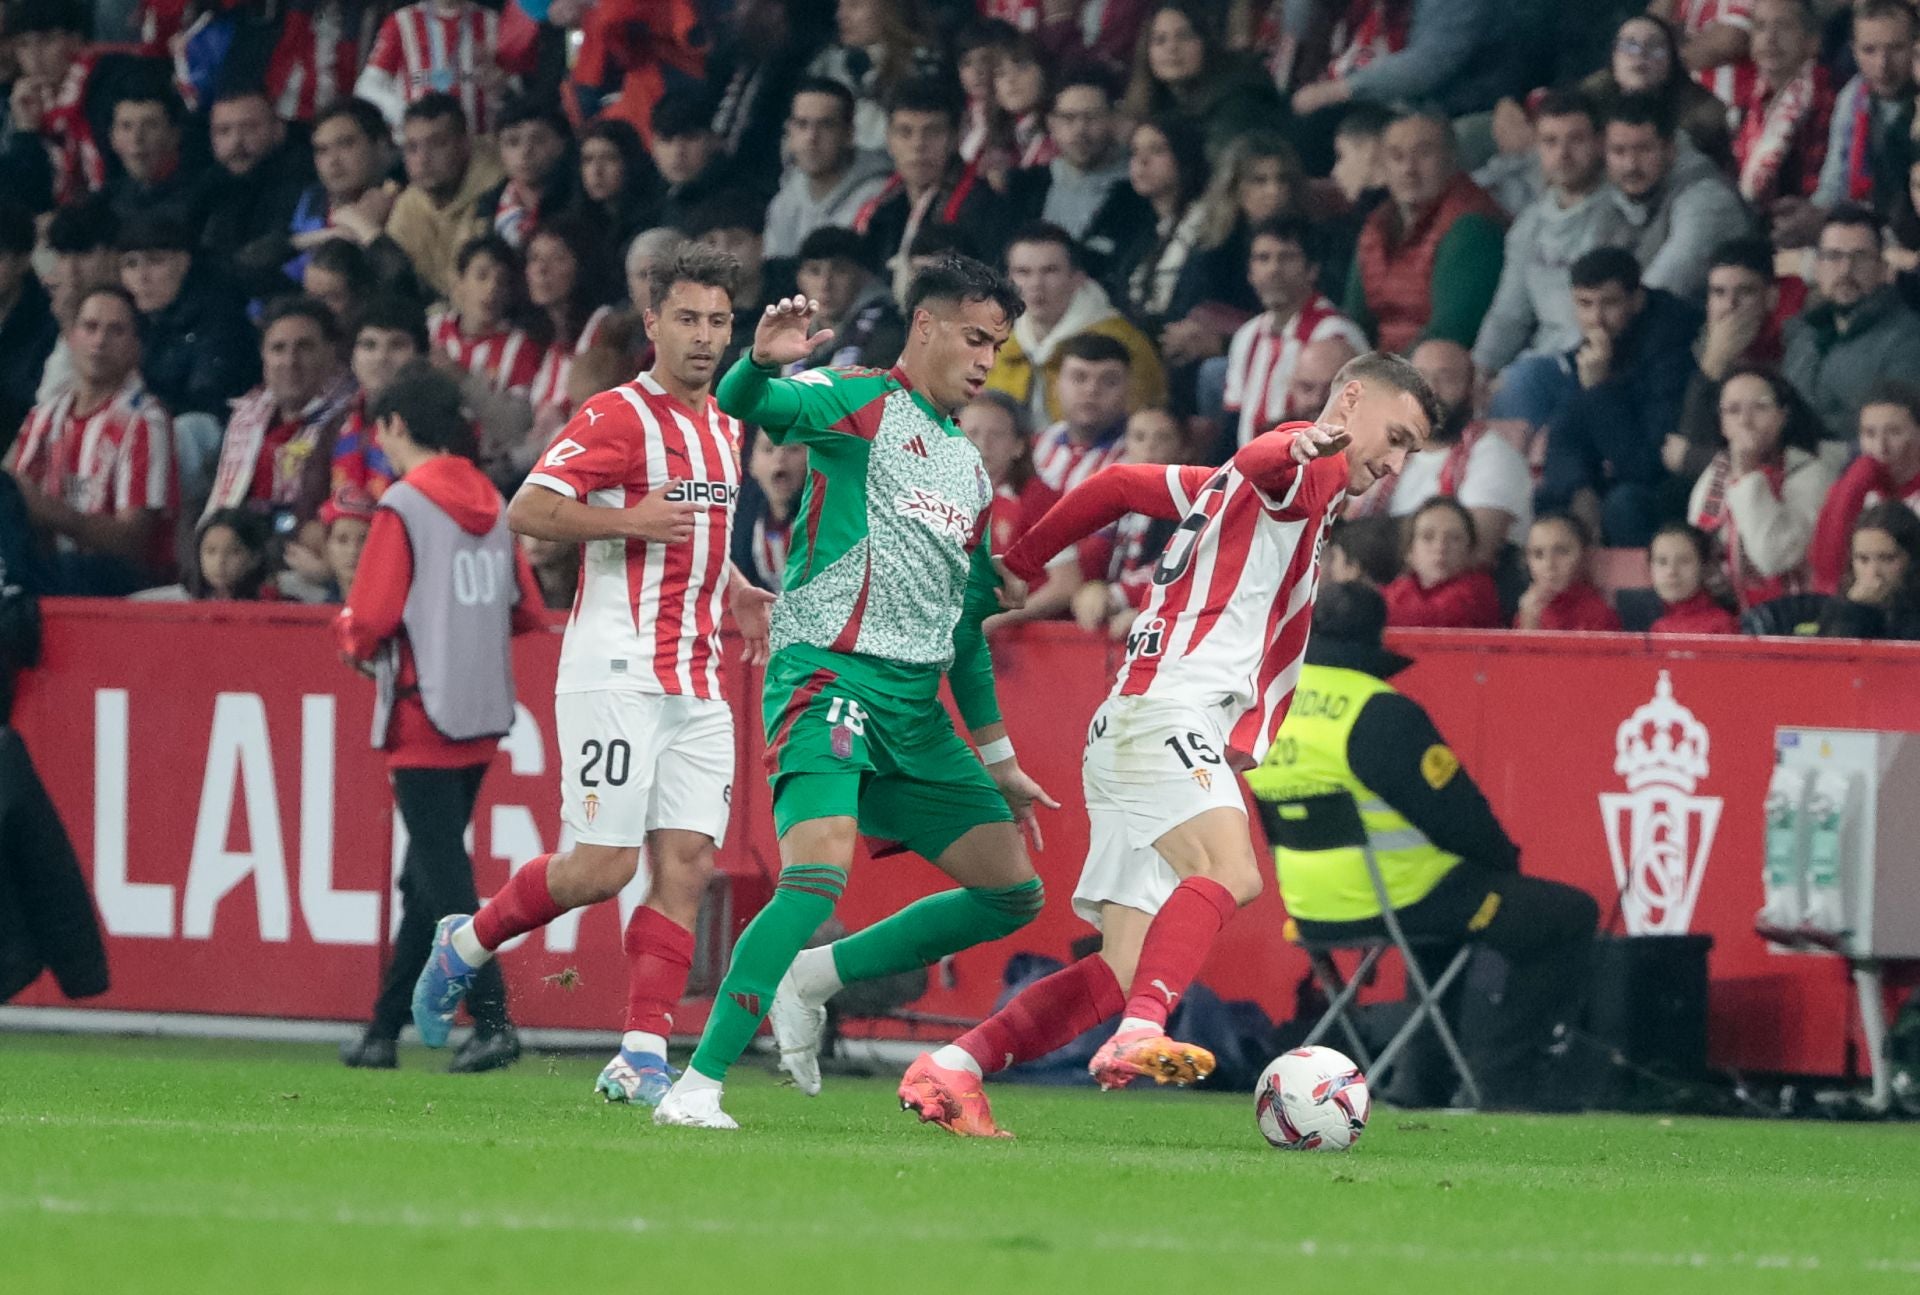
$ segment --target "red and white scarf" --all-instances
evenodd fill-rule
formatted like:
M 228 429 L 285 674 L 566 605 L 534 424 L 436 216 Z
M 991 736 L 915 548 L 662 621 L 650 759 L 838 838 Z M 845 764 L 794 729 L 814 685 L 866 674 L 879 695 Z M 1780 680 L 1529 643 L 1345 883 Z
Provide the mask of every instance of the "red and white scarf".
M 1724 558 L 1724 576 L 1740 607 L 1745 609 L 1787 594 L 1806 592 L 1812 587 L 1806 562 L 1778 575 L 1768 576 L 1758 571 L 1744 552 L 1733 515 L 1725 502 L 1727 491 L 1732 482 L 1731 461 L 1726 451 L 1717 454 L 1707 469 L 1708 487 L 1700 512 L 1692 522 L 1716 540 Z M 1784 463 L 1776 462 L 1759 468 L 1776 498 L 1780 495 L 1785 477 Z
M 1742 197 L 1752 204 L 1778 197 L 1777 188 L 1780 172 L 1803 127 L 1814 110 L 1819 97 L 1819 78 L 1825 74 L 1815 60 L 1809 60 L 1795 76 L 1768 99 L 1758 86 L 1743 106 L 1745 113 L 1734 150 L 1740 161 L 1738 185 Z
M 1485 422 L 1476 421 L 1468 424 L 1457 442 L 1446 448 L 1437 483 L 1437 495 L 1453 499 L 1457 496 L 1466 476 L 1469 460 L 1475 447 L 1487 430 Z M 1356 518 L 1388 514 L 1399 479 L 1398 475 L 1385 478 L 1359 497 L 1348 499 L 1345 517 Z
M 351 407 L 357 387 L 350 375 L 343 375 L 334 385 L 311 400 L 300 413 L 298 428 L 281 452 L 288 471 L 276 466 L 268 504 L 283 506 L 301 503 L 309 476 L 328 468 L 327 457 L 331 439 Z M 214 486 L 206 508 L 207 515 L 219 509 L 243 506 L 248 500 L 269 430 L 278 422 L 279 401 L 263 386 L 235 401 L 222 444 Z M 318 459 L 321 469 L 309 468 Z
M 1332 47 L 1334 53 L 1327 72 L 1328 79 L 1342 79 L 1383 56 L 1401 51 L 1406 47 L 1411 25 L 1412 5 L 1392 0 L 1351 0 L 1346 13 L 1334 29 Z

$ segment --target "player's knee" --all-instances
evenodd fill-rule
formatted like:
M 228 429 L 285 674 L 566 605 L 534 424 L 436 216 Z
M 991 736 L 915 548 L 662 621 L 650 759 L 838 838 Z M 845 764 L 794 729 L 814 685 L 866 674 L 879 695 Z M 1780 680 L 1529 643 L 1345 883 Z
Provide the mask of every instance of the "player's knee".
M 639 849 L 632 847 L 576 846 L 573 851 L 579 888 L 585 894 L 578 906 L 601 901 L 614 897 L 631 881 L 638 868 Z
M 1263 872 L 1257 865 L 1252 865 L 1244 861 L 1236 861 L 1217 871 L 1214 879 L 1229 892 L 1238 906 L 1245 907 L 1258 898 L 1262 891 L 1264 883 Z
M 994 888 L 974 887 L 969 891 L 986 911 L 995 933 L 989 938 L 999 938 L 1021 929 L 1038 917 L 1044 905 L 1044 886 L 1037 875 L 1011 886 Z

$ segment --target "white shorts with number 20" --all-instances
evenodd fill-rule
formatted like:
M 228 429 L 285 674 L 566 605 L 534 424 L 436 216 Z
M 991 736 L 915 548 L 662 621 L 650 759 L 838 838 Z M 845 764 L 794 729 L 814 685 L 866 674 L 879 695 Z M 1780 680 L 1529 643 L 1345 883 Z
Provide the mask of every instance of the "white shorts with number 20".
M 1154 848 L 1152 843 L 1181 824 L 1213 808 L 1245 809 L 1238 778 L 1225 762 L 1227 711 L 1142 696 L 1110 697 L 1094 715 L 1083 760 L 1083 789 L 1089 817 L 1089 853 L 1072 901 L 1076 914 L 1097 927 L 1100 923 L 1100 904 L 1113 903 L 1156 914 L 1180 880 Z
M 699 831 L 721 844 L 728 824 L 736 758 L 732 709 L 722 700 L 611 689 L 557 694 L 554 704 L 562 773 L 562 820 L 577 843 L 615 846 L 642 846 L 649 830 L 661 828 Z

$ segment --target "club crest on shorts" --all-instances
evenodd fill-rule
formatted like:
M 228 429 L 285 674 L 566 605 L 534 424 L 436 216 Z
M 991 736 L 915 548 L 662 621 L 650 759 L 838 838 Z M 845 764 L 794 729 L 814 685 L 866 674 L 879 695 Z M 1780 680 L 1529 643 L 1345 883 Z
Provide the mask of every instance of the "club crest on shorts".
M 585 797 L 583 803 L 583 811 L 586 824 L 591 827 L 597 815 L 600 805 L 600 801 L 597 794 L 589 792 Z
M 843 723 L 833 727 L 830 733 L 831 750 L 835 757 L 843 760 L 851 757 L 853 749 L 853 729 L 848 725 Z
M 1196 767 L 1189 772 L 1191 776 L 1200 786 L 1203 790 L 1210 792 L 1211 788 L 1212 774 L 1210 770 L 1204 767 Z

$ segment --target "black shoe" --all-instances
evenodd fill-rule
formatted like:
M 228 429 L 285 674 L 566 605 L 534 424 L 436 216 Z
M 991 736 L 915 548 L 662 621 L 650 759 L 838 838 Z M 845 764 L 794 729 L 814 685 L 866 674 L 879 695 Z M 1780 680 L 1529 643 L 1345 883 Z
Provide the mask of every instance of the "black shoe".
M 509 1066 L 520 1058 L 522 1049 L 516 1031 L 510 1024 L 489 1035 L 475 1034 L 457 1050 L 448 1068 L 449 1073 L 463 1074 L 481 1073 Z
M 340 1048 L 339 1053 L 342 1064 L 351 1068 L 384 1069 L 397 1069 L 396 1040 L 389 1038 L 380 1038 L 364 1033 L 360 1038 L 343 1043 Z

